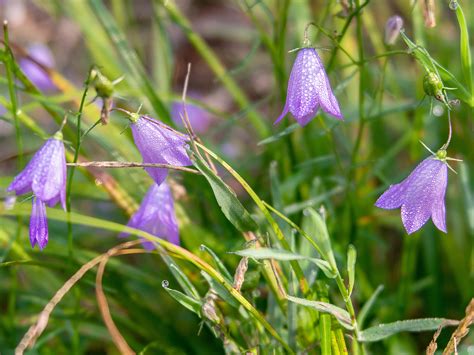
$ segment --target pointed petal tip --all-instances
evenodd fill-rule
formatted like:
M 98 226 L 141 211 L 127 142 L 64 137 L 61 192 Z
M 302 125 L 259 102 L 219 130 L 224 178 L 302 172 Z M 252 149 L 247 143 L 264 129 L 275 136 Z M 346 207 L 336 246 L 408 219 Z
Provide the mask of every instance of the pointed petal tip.
M 286 104 L 281 114 L 280 115 L 273 124 L 273 125 L 277 125 L 288 113 L 289 112 L 287 106 Z

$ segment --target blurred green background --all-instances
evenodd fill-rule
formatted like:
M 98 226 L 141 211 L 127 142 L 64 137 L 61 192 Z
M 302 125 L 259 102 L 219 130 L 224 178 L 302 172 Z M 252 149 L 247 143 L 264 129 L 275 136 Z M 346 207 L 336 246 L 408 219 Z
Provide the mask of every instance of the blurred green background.
M 24 158 L 20 163 L 4 65 L 0 66 L 0 104 L 5 107 L 0 124 L 0 196 L 21 167 L 42 143 L 42 139 L 54 133 L 65 112 L 76 112 L 90 65 L 95 64 L 111 79 L 125 77 L 116 87 L 115 105 L 134 111 L 143 103 L 142 111 L 172 126 L 171 103 L 180 98 L 188 63 L 192 64 L 188 91 L 192 103 L 207 110 L 212 124 L 198 136 L 244 177 L 261 198 L 271 202 L 295 222 L 301 223 L 303 208 L 325 206 L 329 231 L 338 263 L 343 264 L 349 242 L 357 248 L 356 284 L 352 302 L 358 310 L 381 284 L 384 288 L 366 321 L 366 326 L 404 319 L 434 317 L 460 319 L 474 292 L 474 212 L 473 183 L 474 133 L 472 108 L 462 100 L 452 113 L 453 139 L 447 155 L 464 160 L 452 165 L 458 174 L 450 173 L 446 200 L 448 235 L 437 231 L 430 220 L 419 232 L 407 237 L 398 212 L 375 209 L 374 202 L 389 184 L 398 183 L 428 154 L 419 139 L 435 151 L 447 140 L 447 109 L 433 98 L 423 96 L 423 67 L 411 56 L 401 38 L 391 47 L 383 44 L 385 21 L 396 13 L 404 19 L 406 34 L 463 83 L 469 82 L 462 71 L 458 22 L 447 1 L 435 2 L 436 27 L 426 28 L 421 1 L 311 1 L 302 0 L 150 1 L 100 0 L 28 1 L 0 1 L 0 18 L 8 19 L 10 39 L 16 61 L 25 55 L 32 44 L 45 44 L 53 53 L 52 77 L 57 89 L 37 94 L 18 84 L 17 93 Z M 31 250 L 28 239 L 28 218 L 0 216 L 0 353 L 9 355 L 50 298 L 81 265 L 119 243 L 117 233 L 80 225 L 73 225 L 73 258 L 68 247 L 66 222 L 49 220 L 50 241 L 45 251 Z M 104 276 L 104 287 L 115 322 L 133 350 L 164 354 L 198 354 L 223 353 L 222 343 L 204 326 L 200 332 L 200 319 L 173 300 L 160 285 L 166 279 L 173 288 L 180 288 L 158 256 L 140 254 L 111 258 Z M 206 260 L 210 258 L 198 248 L 203 243 L 211 248 L 224 260 L 229 270 L 234 270 L 240 259 L 227 252 L 245 248 L 245 240 L 223 216 L 207 183 L 203 177 L 172 172 L 182 246 Z M 95 295 L 95 271 L 88 272 L 56 308 L 32 353 L 117 353 L 98 310 Z M 339 122 L 320 113 L 306 128 L 298 127 L 289 114 L 279 126 L 271 125 L 283 109 L 289 72 L 296 53 L 287 52 L 302 45 L 304 27 L 312 21 L 321 29 L 310 28 L 310 38 L 322 57 L 346 121 Z M 141 169 L 76 170 L 72 191 L 72 211 L 124 224 L 152 181 Z M 82 142 L 81 156 L 89 160 L 140 161 L 123 114 L 112 112 L 109 125 L 98 125 Z M 433 333 L 400 334 L 368 346 L 369 353 L 421 353 L 429 343 Z M 263 313 L 266 308 L 265 279 L 260 278 L 247 292 Z M 175 260 L 199 290 L 208 288 L 199 271 L 184 261 Z M 222 169 L 221 175 L 251 212 L 257 211 L 239 184 Z M 88 104 L 83 115 L 83 131 L 99 119 L 100 105 Z M 76 140 L 74 118 L 64 132 L 71 152 Z M 461 1 L 471 35 L 473 3 Z M 222 300 L 219 304 L 232 320 L 239 317 Z M 439 340 L 440 348 L 448 341 L 451 332 L 444 330 Z M 473 337 L 464 341 L 462 351 L 472 351 Z M 249 268 L 259 274 L 260 266 L 251 260 Z M 230 323 L 233 333 L 246 324 Z M 448 97 L 457 98 L 456 89 Z M 19 204 L 30 205 L 20 197 Z M 362 5 L 360 13 L 352 10 Z

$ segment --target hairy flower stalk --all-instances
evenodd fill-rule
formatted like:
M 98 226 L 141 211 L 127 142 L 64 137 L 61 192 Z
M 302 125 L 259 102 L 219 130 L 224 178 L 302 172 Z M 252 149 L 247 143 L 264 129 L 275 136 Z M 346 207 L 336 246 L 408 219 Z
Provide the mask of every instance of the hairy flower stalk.
M 188 166 L 193 164 L 188 156 L 185 148 L 188 137 L 175 131 L 170 127 L 148 116 L 141 116 L 131 113 L 129 119 L 132 121 L 131 126 L 133 137 L 136 145 L 142 156 L 144 163 L 155 163 L 172 165 L 177 166 Z M 159 186 L 166 178 L 169 170 L 162 168 L 158 168 L 146 167 L 145 169 Z
M 174 203 L 171 191 L 167 183 L 163 182 L 161 185 L 153 184 L 149 189 L 136 213 L 130 219 L 127 226 L 142 230 L 158 237 L 163 238 L 174 244 L 179 245 L 179 235 L 178 226 L 175 213 Z M 145 248 L 150 250 L 154 248 L 153 242 L 143 240 L 143 244 Z M 120 236 L 129 235 L 125 233 Z
M 29 192 L 33 193 L 29 235 L 32 248 L 37 244 L 41 250 L 48 244 L 48 229 L 46 217 L 46 210 L 45 206 L 54 207 L 59 201 L 64 210 L 66 209 L 66 166 L 65 151 L 61 132 L 57 132 L 52 138 L 48 139 L 40 149 L 35 154 L 23 171 L 17 175 L 7 189 L 8 192 L 15 192 L 16 195 L 21 195 Z
M 329 80 L 321 60 L 315 49 L 308 47 L 298 49 L 298 54 L 293 66 L 288 83 L 286 103 L 281 114 L 275 122 L 277 124 L 290 112 L 301 126 L 308 124 L 315 116 L 319 108 L 337 119 L 343 119 L 338 102 L 332 91 Z
M 436 227 L 447 234 L 445 210 L 445 196 L 448 179 L 448 166 L 446 162 L 446 150 L 439 150 L 435 156 L 431 156 L 422 161 L 408 177 L 399 184 L 391 185 L 388 190 L 383 193 L 375 203 L 377 207 L 385 209 L 394 209 L 401 208 L 401 216 L 403 224 L 408 234 L 411 234 L 418 230 L 431 218 Z

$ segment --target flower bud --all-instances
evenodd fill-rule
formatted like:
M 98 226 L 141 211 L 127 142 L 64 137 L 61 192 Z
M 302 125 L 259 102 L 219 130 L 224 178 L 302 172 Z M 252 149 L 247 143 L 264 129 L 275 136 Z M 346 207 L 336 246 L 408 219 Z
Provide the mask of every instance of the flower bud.
M 97 97 L 102 98 L 102 103 L 101 114 L 100 118 L 103 125 L 107 124 L 109 119 L 110 112 L 112 109 L 113 103 L 112 96 L 114 92 L 114 83 L 111 81 L 97 69 L 95 68 L 91 70 L 90 77 L 90 81 L 94 88 L 96 92 Z
M 443 96 L 442 90 L 443 88 L 443 84 L 441 80 L 437 74 L 433 72 L 429 72 L 429 73 L 425 75 L 423 82 L 423 88 L 425 92 L 428 96 L 434 96 L 438 99 L 438 96 Z
M 394 15 L 387 20 L 385 27 L 385 43 L 388 45 L 393 45 L 397 39 L 403 26 L 403 20 L 400 16 L 396 15 Z
M 104 98 L 108 98 L 112 97 L 114 90 L 114 86 L 112 82 L 104 75 L 97 69 L 92 69 L 90 76 L 91 82 L 91 83 L 96 91 L 97 96 L 104 99 Z

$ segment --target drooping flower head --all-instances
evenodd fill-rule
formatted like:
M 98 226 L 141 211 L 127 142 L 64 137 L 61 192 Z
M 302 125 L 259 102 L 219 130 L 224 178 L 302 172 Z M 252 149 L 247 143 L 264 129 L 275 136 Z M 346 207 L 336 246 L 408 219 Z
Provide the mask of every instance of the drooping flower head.
M 142 156 L 144 163 L 152 163 L 167 164 L 177 166 L 187 166 L 192 164 L 187 154 L 185 147 L 188 137 L 175 131 L 170 127 L 148 116 L 139 116 L 135 114 L 131 114 L 131 128 L 135 143 Z M 144 168 L 159 186 L 166 178 L 168 170 L 164 168 L 148 168 Z
M 190 123 L 193 129 L 197 133 L 203 133 L 207 131 L 211 124 L 212 120 L 211 116 L 208 111 L 192 103 L 186 103 L 186 111 L 188 115 Z M 179 101 L 174 101 L 171 108 L 171 116 L 175 124 L 179 127 L 183 127 L 182 116 L 184 113 L 184 106 L 183 102 Z
M 316 114 L 319 108 L 337 119 L 343 119 L 338 102 L 332 91 L 329 80 L 326 73 L 321 60 L 318 54 L 314 48 L 307 47 L 298 50 L 297 57 L 292 68 L 288 84 L 286 102 L 282 113 L 274 123 L 277 124 L 290 112 L 301 126 L 305 126 Z
M 38 151 L 34 155 L 23 171 L 17 175 L 7 189 L 8 192 L 15 192 L 16 195 L 20 195 L 30 192 L 34 193 L 32 201 L 33 207 L 30 222 L 30 241 L 33 248 L 37 243 L 42 250 L 48 242 L 48 231 L 46 219 L 46 204 L 50 207 L 55 206 L 59 201 L 64 210 L 66 207 L 66 166 L 65 151 L 61 132 L 57 132 L 52 138 L 48 139 Z
M 431 218 L 436 227 L 447 234 L 445 210 L 445 196 L 448 179 L 448 167 L 446 162 L 436 156 L 431 156 L 422 161 L 405 180 L 398 184 L 391 185 L 388 190 L 383 193 L 376 202 L 375 206 L 385 209 L 392 209 L 401 208 L 401 216 L 403 224 L 408 234 L 412 234 L 419 229 Z
M 393 45 L 397 39 L 399 35 L 404 23 L 402 18 L 398 15 L 394 15 L 388 19 L 386 23 L 385 28 L 384 40 L 387 45 Z
M 161 185 L 153 184 L 149 189 L 136 213 L 130 219 L 127 226 L 142 230 L 158 237 L 163 238 L 174 244 L 179 245 L 179 235 L 178 226 L 176 218 L 172 194 L 167 183 L 163 182 Z M 153 243 L 144 240 L 144 247 L 150 250 L 154 248 Z M 124 237 L 126 234 L 122 234 Z
M 42 44 L 33 44 L 28 49 L 28 54 L 34 61 L 27 57 L 21 58 L 19 62 L 20 67 L 24 73 L 35 86 L 42 91 L 48 92 L 56 90 L 56 86 L 51 79 L 46 70 L 37 63 L 39 63 L 47 68 L 53 68 L 55 64 L 54 58 L 48 47 Z

